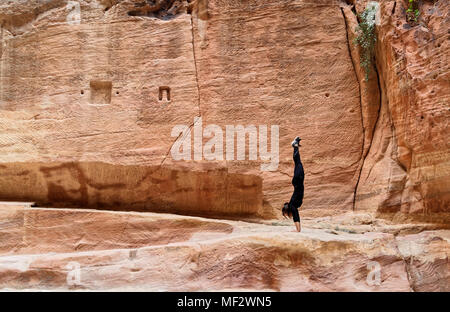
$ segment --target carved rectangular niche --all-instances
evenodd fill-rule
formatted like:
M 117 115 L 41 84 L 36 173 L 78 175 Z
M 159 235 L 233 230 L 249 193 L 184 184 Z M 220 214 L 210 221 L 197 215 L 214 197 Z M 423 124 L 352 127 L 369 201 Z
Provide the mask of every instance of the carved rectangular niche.
M 103 81 L 94 80 L 90 81 L 90 104 L 111 104 L 112 82 L 110 81 Z
M 160 87 L 159 88 L 158 100 L 160 101 L 163 101 L 165 98 L 165 101 L 169 101 L 171 100 L 170 87 L 166 86 L 162 86 Z

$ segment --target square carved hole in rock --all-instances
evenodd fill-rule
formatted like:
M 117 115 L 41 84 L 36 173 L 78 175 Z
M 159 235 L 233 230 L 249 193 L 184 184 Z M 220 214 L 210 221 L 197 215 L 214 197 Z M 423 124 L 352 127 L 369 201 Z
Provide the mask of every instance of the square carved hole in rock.
M 170 101 L 171 99 L 170 87 L 166 86 L 160 86 L 159 89 L 158 100 L 161 101 L 165 100 L 166 101 Z
M 112 83 L 111 81 L 107 81 L 93 80 L 94 81 L 90 81 L 90 104 L 110 104 L 111 102 Z

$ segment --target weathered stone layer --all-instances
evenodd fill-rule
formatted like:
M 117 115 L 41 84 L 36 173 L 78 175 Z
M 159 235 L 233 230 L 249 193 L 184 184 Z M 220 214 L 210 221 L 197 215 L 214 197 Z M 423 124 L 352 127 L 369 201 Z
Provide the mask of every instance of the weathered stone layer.
M 449 291 L 449 230 L 427 231 L 417 234 L 395 235 L 381 232 L 390 227 L 383 227 L 380 221 L 374 220 L 376 227 L 367 228 L 368 218 L 364 215 L 325 220 L 304 220 L 302 233 L 293 233 L 290 222 L 263 224 L 206 219 L 166 214 L 101 211 L 82 209 L 55 209 L 2 205 L 0 209 L 1 222 L 0 227 L 0 289 L 62 290 L 73 289 L 97 290 L 172 291 L 256 290 L 295 291 Z M 361 233 L 350 232 L 345 225 L 360 226 Z

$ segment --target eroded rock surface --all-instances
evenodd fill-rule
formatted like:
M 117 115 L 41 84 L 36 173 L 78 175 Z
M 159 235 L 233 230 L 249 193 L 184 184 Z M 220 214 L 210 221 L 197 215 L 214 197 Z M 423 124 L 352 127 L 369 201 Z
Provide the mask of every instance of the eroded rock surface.
M 450 97 L 450 77 L 448 61 L 450 50 L 448 46 L 449 10 L 447 1 L 422 1 L 420 5 L 420 15 L 417 22 L 408 22 L 406 15 L 407 1 L 380 1 L 376 30 L 377 38 L 375 57 L 380 91 L 381 105 L 370 149 L 363 165 L 356 198 L 356 209 L 377 210 L 382 214 L 394 214 L 400 212 L 422 219 L 433 216 L 436 222 L 444 219 L 448 221 L 450 190 L 449 167 L 449 151 L 450 143 L 448 139 L 450 110 L 448 105 Z M 357 13 L 361 13 L 369 1 L 354 1 Z M 351 11 L 347 8 L 347 13 L 351 20 Z
M 290 141 L 299 133 L 304 138 L 302 158 L 306 169 L 306 194 L 303 207 L 324 215 L 344 210 L 368 210 L 383 213 L 411 213 L 418 217 L 448 214 L 449 191 L 448 100 L 448 8 L 443 1 L 422 4 L 420 21 L 411 27 L 406 21 L 403 1 L 381 1 L 377 29 L 376 61 L 368 83 L 359 64 L 359 50 L 353 43 L 357 21 L 355 13 L 363 10 L 368 1 L 355 1 L 354 7 L 340 1 L 226 1 L 222 0 L 44 1 L 22 1 L 0 3 L 1 34 L 0 143 L 0 198 L 11 200 L 31 200 L 56 207 L 63 202 L 76 206 L 123 208 L 131 202 L 136 209 L 178 211 L 203 215 L 216 211 L 218 215 L 253 214 L 260 218 L 272 218 L 290 195 L 292 167 Z M 261 172 L 261 159 L 221 161 L 173 161 L 170 150 L 177 138 L 170 135 L 174 125 L 194 126 L 194 117 L 201 117 L 204 127 L 213 124 L 225 129 L 226 125 L 276 125 L 280 126 L 279 165 L 274 172 Z M 219 197 L 236 199 L 215 205 L 211 197 L 215 189 L 192 188 L 200 202 L 213 203 L 211 208 L 190 208 L 184 198 L 189 190 L 168 203 L 164 197 L 172 178 L 159 173 L 160 180 L 135 181 L 121 166 L 143 166 L 143 172 L 171 170 L 187 181 L 193 176 L 203 186 L 210 183 L 206 176 L 214 169 L 224 170 L 226 179 L 232 180 L 235 174 L 246 176 L 243 180 L 261 179 L 261 188 L 247 189 L 245 181 Z M 83 185 L 82 177 L 90 173 L 72 174 L 72 178 L 54 180 L 53 175 L 39 177 L 38 168 L 55 166 L 84 167 L 92 162 L 105 163 L 99 184 L 112 186 L 86 190 L 82 201 L 77 187 Z M 111 198 L 112 187 L 118 179 L 123 195 Z M 140 182 L 150 195 L 135 190 L 135 184 Z M 251 197 L 261 197 L 261 202 L 252 202 Z M 33 187 L 16 187 L 37 182 Z
M 221 0 L 43 1 L 20 0 L 0 3 L 1 35 L 0 141 L 1 157 L 0 197 L 9 200 L 31 200 L 56 206 L 63 202 L 77 206 L 123 208 L 133 201 L 135 209 L 209 214 L 213 209 L 219 214 L 249 213 L 264 218 L 272 218 L 291 193 L 290 177 L 292 169 L 289 141 L 299 133 L 304 139 L 302 155 L 306 170 L 306 194 L 303 207 L 324 215 L 343 210 L 368 210 L 383 213 L 411 213 L 417 216 L 448 213 L 449 192 L 448 155 L 448 61 L 448 8 L 443 0 L 423 4 L 419 24 L 412 26 L 406 22 L 403 1 L 381 1 L 377 29 L 376 62 L 369 81 L 365 83 L 359 63 L 359 50 L 353 43 L 357 21 L 355 13 L 363 10 L 368 1 L 355 1 L 355 7 L 336 1 L 225 1 Z M 201 117 L 204 127 L 213 123 L 224 129 L 228 125 L 280 125 L 280 165 L 272 172 L 261 172 L 261 159 L 222 161 L 174 161 L 169 151 L 177 138 L 171 136 L 172 127 L 182 124 L 193 127 L 194 117 Z M 164 199 L 164 191 L 154 194 L 172 182 L 170 176 L 141 184 L 150 192 L 134 192 L 135 181 L 119 166 L 144 166 L 143 171 L 174 170 L 185 180 L 195 175 L 200 184 L 209 184 L 205 178 L 212 169 L 226 170 L 225 178 L 233 179 L 233 174 L 248 175 L 247 180 L 261 179 L 261 189 L 247 190 L 244 182 L 236 198 L 209 209 L 188 207 L 181 197 L 169 203 Z M 104 162 L 101 184 L 110 186 L 122 179 L 121 190 L 129 195 L 111 199 L 109 187 L 86 191 L 83 201 L 73 187 L 83 184 L 82 175 L 74 174 L 70 181 L 37 178 L 39 167 L 57 165 L 83 167 L 92 162 Z M 211 203 L 212 190 L 196 191 L 200 201 Z M 247 201 L 251 197 L 261 197 L 261 203 Z M 235 192 L 227 191 L 221 198 L 235 196 Z M 154 203 L 155 198 L 163 203 L 159 209 Z M 19 187 L 38 181 L 34 187 Z M 60 199 L 53 197 L 56 186 Z
M 422 1 L 417 23 L 406 20 L 406 1 L 379 0 L 377 16 L 375 58 L 368 82 L 360 65 L 361 51 L 353 44 L 358 15 L 369 1 L 252 0 L 248 1 L 214 0 L 135 0 L 47 1 L 0 1 L 0 200 L 31 201 L 48 208 L 34 208 L 18 203 L 0 206 L 0 289 L 178 290 L 383 291 L 449 291 L 450 160 L 449 123 L 449 9 L 447 1 Z M 213 160 L 173 160 L 170 150 L 179 140 L 188 141 L 188 135 L 171 134 L 176 125 L 184 125 L 191 131 L 214 124 L 221 130 L 224 143 L 226 126 L 279 126 L 279 163 L 273 172 L 260 170 L 267 160 L 250 160 L 250 153 L 240 160 L 226 158 Z M 297 134 L 302 136 L 302 158 L 306 173 L 304 203 L 301 210 L 303 233 L 292 233 L 291 221 L 280 220 L 279 208 L 291 196 L 292 159 L 290 143 Z M 209 142 L 206 136 L 200 143 L 191 138 L 192 153 L 196 144 Z M 181 215 L 194 215 L 221 219 L 206 219 Z M 148 212 L 167 212 L 180 214 L 157 214 Z
M 383 228 L 353 233 L 335 227 L 347 223 L 364 225 L 370 217 L 366 215 L 343 215 L 330 223 L 314 219 L 304 220 L 302 233 L 292 232 L 293 227 L 290 221 L 262 224 L 150 213 L 100 211 L 81 209 L 32 208 L 18 205 L 1 205 L 0 210 L 2 221 L 0 228 L 0 288 L 47 290 L 53 289 L 186 291 L 215 290 L 331 291 L 449 291 L 449 230 L 425 231 L 418 234 L 395 235 L 383 232 Z
M 237 196 L 235 200 L 214 202 L 210 197 L 214 190 L 197 191 L 197 196 L 219 214 L 250 213 L 262 218 L 272 218 L 291 194 L 292 160 L 290 142 L 299 133 L 305 138 L 303 159 L 307 170 L 307 187 L 314 196 L 305 196 L 305 209 L 351 210 L 361 157 L 362 129 L 358 85 L 347 45 L 346 27 L 339 5 L 330 1 L 316 6 L 309 2 L 272 0 L 243 2 L 211 1 L 184 2 L 178 1 L 103 1 L 56 2 L 51 5 L 28 1 L 0 6 L 0 15 L 5 21 L 2 31 L 1 132 L 1 162 L 0 197 L 9 200 L 30 200 L 59 207 L 62 202 L 97 208 L 104 206 L 105 198 L 110 199 L 108 208 L 126 209 L 131 201 L 139 210 L 183 211 L 204 215 L 208 212 L 199 205 L 197 211 L 191 211 L 183 197 L 165 205 L 164 195 L 160 195 L 160 209 L 154 203 L 152 193 L 173 183 L 172 177 L 163 177 L 157 182 L 144 181 L 142 186 L 150 195 L 134 190 L 135 182 L 119 166 L 144 166 L 143 171 L 164 170 L 177 171 L 185 181 L 196 175 L 200 184 L 211 184 L 206 177 L 211 170 L 226 170 L 225 179 L 231 180 L 238 174 L 251 181 L 261 179 L 261 188 L 252 189 L 244 182 L 220 198 Z M 170 132 L 175 125 L 193 126 L 194 116 L 201 116 L 204 127 L 213 123 L 225 130 L 226 125 L 268 125 L 270 142 L 270 126 L 280 126 L 280 158 L 278 168 L 273 172 L 261 172 L 261 160 L 209 161 L 174 161 L 169 151 L 176 139 Z M 92 162 L 104 162 L 101 184 L 111 186 L 121 182 L 121 190 L 131 196 L 111 198 L 112 187 L 85 191 L 87 198 L 79 201 L 83 175 L 73 170 L 72 178 L 55 179 L 53 174 L 42 177 L 39 167 L 51 167 L 61 164 L 68 167 L 83 167 Z M 169 18 L 156 15 L 175 6 L 178 12 Z M 53 197 L 55 186 L 61 199 Z M 16 187 L 32 183 L 33 187 Z M 135 9 L 142 13 L 130 14 Z

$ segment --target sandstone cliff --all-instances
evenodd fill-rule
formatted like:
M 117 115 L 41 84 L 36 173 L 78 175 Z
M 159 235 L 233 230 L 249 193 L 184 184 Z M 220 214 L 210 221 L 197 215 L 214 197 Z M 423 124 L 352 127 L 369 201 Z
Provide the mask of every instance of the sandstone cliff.
M 238 1 L 212 0 L 147 2 L 142 0 L 40 1 L 1 1 L 0 166 L 0 198 L 4 200 L 29 200 L 48 205 L 173 212 L 201 215 L 252 216 L 267 218 L 278 216 L 281 204 L 290 197 L 292 168 L 290 142 L 295 135 L 303 136 L 302 157 L 306 170 L 304 211 L 321 216 L 351 210 L 369 210 L 385 215 L 430 218 L 442 223 L 449 211 L 449 133 L 448 6 L 445 1 L 422 1 L 419 22 L 411 26 L 406 20 L 405 1 L 380 1 L 376 30 L 377 40 L 374 66 L 369 81 L 364 81 L 357 48 L 352 42 L 359 13 L 366 7 L 367 1 L 344 2 L 325 0 L 311 2 L 298 0 Z M 169 151 L 177 138 L 170 136 L 174 125 L 194 126 L 194 117 L 202 117 L 203 126 L 213 124 L 223 128 L 227 125 L 280 125 L 280 161 L 276 171 L 261 172 L 259 160 L 212 161 L 206 160 L 174 161 Z
M 376 67 L 372 80 L 377 81 L 380 93 L 377 118 L 370 149 L 364 160 L 356 195 L 357 209 L 376 209 L 384 215 L 397 212 L 408 213 L 417 217 L 434 216 L 438 219 L 447 220 L 449 193 L 448 161 L 449 149 L 448 130 L 449 110 L 448 35 L 449 24 L 448 15 L 448 4 L 444 1 L 420 1 L 419 6 L 420 15 L 415 23 L 408 21 L 406 15 L 407 1 L 380 1 L 377 26 Z M 368 1 L 354 1 L 356 10 L 359 14 L 366 6 Z M 348 7 L 345 18 L 354 25 L 356 17 Z
M 0 202 L 0 290 L 124 290 L 187 291 L 212 290 L 329 291 L 449 291 L 450 216 L 449 71 L 449 9 L 447 1 L 420 1 L 417 21 L 407 17 L 407 0 L 360 1 L 252 0 L 0 0 L 0 199 L 11 202 Z M 250 134 L 242 160 L 237 146 L 232 154 L 212 160 L 195 153 L 199 146 L 206 147 L 214 128 L 224 144 L 230 141 L 224 130 L 231 125 L 259 129 L 266 125 L 269 149 L 275 150 L 274 126 L 279 126 L 279 158 L 273 171 L 260 170 L 269 161 L 249 151 L 250 144 L 264 145 Z M 304 203 L 301 211 L 302 233 L 292 233 L 292 220 L 279 220 L 281 204 L 290 198 L 293 166 L 290 141 L 299 134 L 303 137 L 301 151 L 306 173 Z M 376 5 L 374 58 L 366 81 L 361 49 L 354 43 L 361 14 L 368 5 Z M 172 152 L 181 143 L 191 146 L 188 160 L 174 160 Z M 173 128 L 182 125 L 189 131 L 173 135 Z M 204 134 L 199 141 L 194 135 L 199 128 Z M 39 207 L 17 201 L 37 202 Z

